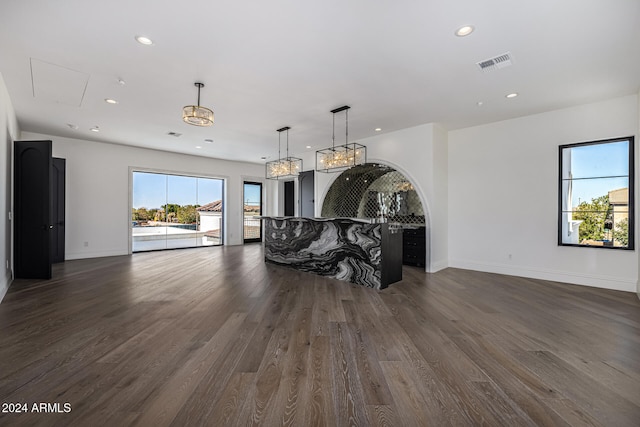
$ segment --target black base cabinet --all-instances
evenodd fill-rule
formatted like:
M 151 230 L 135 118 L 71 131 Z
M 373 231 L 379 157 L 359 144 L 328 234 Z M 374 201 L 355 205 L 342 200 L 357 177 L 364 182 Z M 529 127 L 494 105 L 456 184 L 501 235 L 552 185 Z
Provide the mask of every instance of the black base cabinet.
M 403 231 L 403 264 L 408 265 L 423 267 L 425 266 L 426 258 L 426 227 L 417 227 L 415 228 L 405 228 Z

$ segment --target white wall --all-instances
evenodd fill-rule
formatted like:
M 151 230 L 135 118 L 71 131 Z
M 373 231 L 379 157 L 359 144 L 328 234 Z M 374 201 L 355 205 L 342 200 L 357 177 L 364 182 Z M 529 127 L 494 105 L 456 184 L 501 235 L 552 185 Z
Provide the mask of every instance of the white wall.
M 0 246 L 0 301 L 2 300 L 7 291 L 12 279 L 12 241 L 13 229 L 8 213 L 12 211 L 12 181 L 13 141 L 18 139 L 19 131 L 15 114 L 2 75 L 0 74 L 0 172 L 0 187 L 3 194 L 0 198 Z
M 432 247 L 434 250 L 433 262 L 431 271 L 437 271 L 449 266 L 448 252 L 449 244 L 449 237 L 448 233 L 449 221 L 449 213 L 448 209 L 449 191 L 448 146 L 448 133 L 442 128 L 436 125 L 433 128 L 433 143 L 432 172 L 428 184 L 433 194 L 429 197 L 429 192 L 427 192 L 428 201 L 431 205 L 430 214 L 432 218 Z
M 447 133 L 436 124 L 427 124 L 356 141 L 367 147 L 367 162 L 389 165 L 405 175 L 413 183 L 422 202 L 426 217 L 428 241 L 426 267 L 427 271 L 435 272 L 447 267 L 448 245 L 448 217 L 447 213 L 448 201 L 448 192 Z M 320 216 L 323 201 L 330 186 L 339 174 L 316 173 L 315 177 L 316 191 L 316 215 Z M 315 165 L 315 159 L 304 158 L 304 163 Z
M 202 231 L 204 232 L 216 230 L 220 229 L 220 226 L 222 221 L 222 217 L 220 213 L 216 212 L 200 212 L 199 215 L 199 221 L 200 219 L 198 231 Z
M 262 165 L 213 159 L 139 148 L 22 132 L 22 140 L 52 139 L 53 143 L 53 157 L 66 158 L 66 259 L 74 259 L 129 254 L 130 206 L 130 167 L 143 169 L 223 178 L 227 180 L 225 191 L 227 205 L 225 213 L 226 244 L 234 245 L 242 243 L 242 184 L 245 179 L 262 182 L 264 170 Z
M 263 214 L 265 216 L 278 216 L 282 212 L 279 207 L 279 200 L 281 197 L 282 190 L 281 192 L 279 182 L 278 180 L 265 180 L 265 183 L 263 187 L 263 192 L 264 196 L 268 202 L 264 205 Z
M 634 292 L 637 288 L 638 270 L 638 251 L 611 250 L 591 248 L 561 247 L 557 245 L 558 175 L 558 145 L 634 135 L 638 144 L 638 96 L 633 95 L 600 102 L 449 132 L 449 266 L 560 281 Z M 636 248 L 640 245 L 636 231 Z

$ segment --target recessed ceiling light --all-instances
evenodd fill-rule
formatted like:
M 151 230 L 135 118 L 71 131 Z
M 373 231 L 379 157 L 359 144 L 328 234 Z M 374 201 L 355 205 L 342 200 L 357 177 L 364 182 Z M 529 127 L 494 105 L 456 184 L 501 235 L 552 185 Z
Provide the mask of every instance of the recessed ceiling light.
M 201 146 L 195 146 L 195 148 L 200 149 L 203 147 Z
M 135 38 L 138 43 L 145 45 L 153 45 L 153 41 L 149 38 L 145 36 L 136 36 Z
M 124 79 L 120 78 L 117 79 L 118 84 L 123 85 L 127 84 L 126 83 L 126 81 Z
M 475 104 L 479 107 L 483 106 L 483 101 L 479 101 Z
M 70 129 L 77 130 L 80 128 L 76 125 L 75 124 L 67 123 L 67 125 Z
M 374 130 L 377 132 L 379 132 L 383 129 L 379 128 L 376 128 Z
M 307 145 L 306 148 L 309 149 L 312 147 L 309 145 Z
M 211 139 L 205 139 L 204 142 L 207 143 L 211 143 L 214 141 Z
M 266 156 L 262 156 L 261 159 L 261 160 L 265 160 L 268 158 Z
M 92 128 L 91 127 L 90 131 L 95 132 L 99 132 L 100 130 L 98 126 L 96 126 Z
M 465 26 L 461 27 L 455 31 L 455 35 L 459 37 L 463 37 L 467 36 L 473 32 L 475 27 L 468 25 Z
M 104 100 L 106 103 L 111 104 L 118 104 L 118 101 L 114 99 L 108 98 Z
M 511 93 L 506 95 L 506 98 L 510 99 L 514 98 L 518 96 L 518 93 Z

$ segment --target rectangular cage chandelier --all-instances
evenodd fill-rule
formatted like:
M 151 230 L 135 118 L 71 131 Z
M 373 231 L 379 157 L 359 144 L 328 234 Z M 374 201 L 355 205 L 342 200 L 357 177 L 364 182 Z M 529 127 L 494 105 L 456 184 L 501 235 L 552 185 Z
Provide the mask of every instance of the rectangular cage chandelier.
M 332 147 L 316 151 L 316 171 L 326 173 L 343 171 L 357 165 L 361 165 L 366 163 L 366 146 L 361 144 L 348 142 L 348 114 L 349 106 L 344 106 L 331 110 L 333 118 Z M 335 143 L 335 113 L 345 111 L 345 144 L 336 146 Z
M 286 126 L 277 130 L 278 134 L 278 159 L 273 161 L 268 162 L 264 165 L 266 169 L 265 173 L 267 179 L 273 179 L 275 180 L 280 179 L 297 177 L 302 170 L 302 159 L 289 156 L 289 151 L 288 136 L 290 127 Z M 286 130 L 286 138 L 287 146 L 286 150 L 287 156 L 284 158 L 280 158 L 280 149 L 281 133 Z

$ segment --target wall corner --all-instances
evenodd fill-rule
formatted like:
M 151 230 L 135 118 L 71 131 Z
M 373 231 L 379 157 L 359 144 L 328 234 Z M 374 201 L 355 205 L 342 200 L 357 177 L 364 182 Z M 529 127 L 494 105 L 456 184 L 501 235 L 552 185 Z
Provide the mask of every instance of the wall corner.
M 431 200 L 432 210 L 431 234 L 432 238 L 431 244 L 433 249 L 431 253 L 431 272 L 442 270 L 448 266 L 449 252 L 449 190 L 448 131 L 441 125 L 434 123 L 432 126 L 432 156 L 433 160 L 431 177 L 430 178 L 433 184 L 433 200 Z

